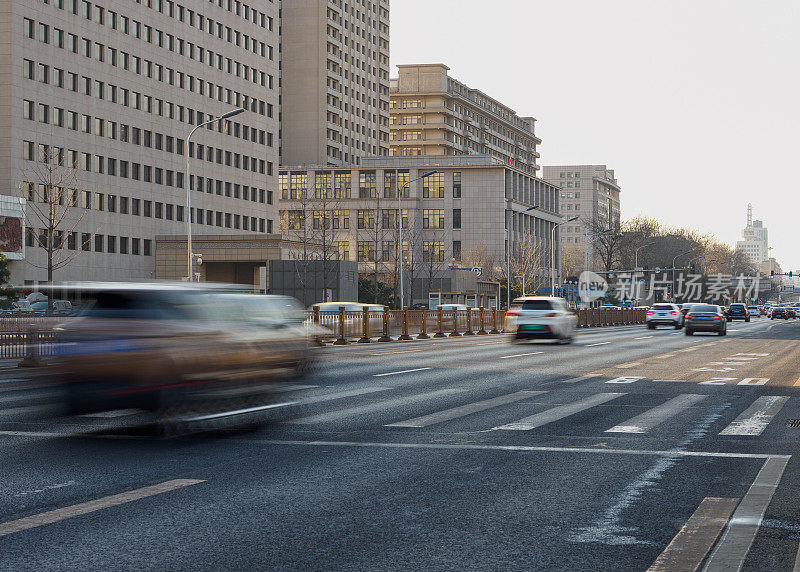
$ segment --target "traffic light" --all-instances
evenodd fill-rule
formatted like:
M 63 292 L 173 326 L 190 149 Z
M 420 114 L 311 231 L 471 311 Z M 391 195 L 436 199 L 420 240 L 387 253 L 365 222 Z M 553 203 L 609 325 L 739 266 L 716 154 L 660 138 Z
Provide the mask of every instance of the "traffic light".
M 791 279 L 793 275 L 793 273 L 791 270 L 788 274 L 788 275 Z
M 771 270 L 770 273 L 770 278 L 774 278 L 774 270 Z

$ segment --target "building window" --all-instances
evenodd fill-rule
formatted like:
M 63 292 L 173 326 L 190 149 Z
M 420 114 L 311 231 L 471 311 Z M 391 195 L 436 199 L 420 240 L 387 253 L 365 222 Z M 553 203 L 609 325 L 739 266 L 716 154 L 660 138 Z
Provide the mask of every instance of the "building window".
M 453 172 L 453 198 L 461 198 L 462 193 L 461 172 Z
M 426 262 L 444 262 L 444 241 L 423 241 L 423 260 Z
M 423 229 L 444 229 L 444 209 L 423 209 Z
M 461 209 L 453 209 L 453 229 L 460 229 L 461 227 Z
M 349 261 L 349 241 L 338 241 L 337 244 L 338 260 Z
M 428 176 L 423 179 L 423 198 L 444 198 L 444 174 L 440 172 L 437 172 Z
M 367 209 L 359 209 L 357 212 L 357 229 L 373 229 L 375 226 L 375 211 Z
M 392 260 L 394 256 L 395 244 L 393 241 L 383 241 L 381 251 L 380 261 L 385 262 Z
M 357 244 L 357 258 L 358 262 L 375 262 L 375 243 L 368 241 L 359 241 Z
M 453 255 L 453 259 L 457 261 L 461 261 L 461 241 L 453 241 L 453 250 L 452 248 Z
M 359 175 L 359 198 L 376 198 L 376 177 L 375 172 L 361 172 Z

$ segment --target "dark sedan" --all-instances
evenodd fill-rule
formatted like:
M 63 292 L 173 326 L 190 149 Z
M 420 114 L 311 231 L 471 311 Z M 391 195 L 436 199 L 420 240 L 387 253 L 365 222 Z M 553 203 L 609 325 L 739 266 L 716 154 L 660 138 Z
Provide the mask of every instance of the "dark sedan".
M 685 335 L 690 336 L 697 332 L 711 332 L 716 333 L 720 336 L 725 336 L 727 332 L 727 319 L 723 309 L 716 305 L 704 304 L 694 304 L 685 317 Z
M 789 319 L 789 313 L 785 307 L 774 307 L 770 314 L 770 319 L 773 320 L 778 318 Z

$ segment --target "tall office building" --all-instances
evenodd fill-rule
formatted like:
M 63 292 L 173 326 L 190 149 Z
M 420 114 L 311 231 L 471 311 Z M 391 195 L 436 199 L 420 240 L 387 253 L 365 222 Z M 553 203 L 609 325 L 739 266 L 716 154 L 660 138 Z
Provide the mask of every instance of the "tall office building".
M 743 251 L 755 264 L 760 264 L 769 260 L 769 250 L 768 231 L 761 220 L 753 220 L 752 204 L 748 204 L 747 213 L 747 225 L 742 231 L 742 240 L 736 242 L 736 249 Z
M 388 155 L 389 131 L 389 0 L 292 0 L 283 2 L 281 16 L 281 164 L 290 166 L 358 164 L 361 157 Z
M 580 217 L 575 221 L 562 226 L 561 235 L 562 244 L 578 245 L 583 248 L 587 237 L 593 230 L 620 229 L 620 196 L 621 190 L 613 169 L 609 169 L 606 165 L 564 165 L 560 166 L 543 166 L 543 178 L 552 184 L 560 187 L 560 214 L 564 217 Z
M 49 170 L 62 173 L 70 186 L 54 205 L 67 212 L 53 234 L 62 260 L 75 256 L 53 276 L 57 280 L 90 279 L 119 280 L 152 278 L 155 274 L 155 235 L 186 235 L 186 217 L 194 220 L 194 233 L 207 235 L 266 234 L 277 230 L 278 96 L 279 1 L 250 2 L 237 0 L 151 0 L 136 2 L 121 0 L 9 0 L 4 3 L 5 44 L 1 54 L 0 105 L 3 137 L 0 141 L 0 181 L 5 195 L 24 212 L 25 242 L 11 265 L 14 284 L 44 279 L 49 223 L 41 217 L 54 190 L 43 178 Z M 196 132 L 187 147 L 187 135 L 194 126 L 239 107 L 247 111 Z M 186 212 L 186 150 L 191 158 L 191 212 Z
M 542 142 L 535 134 L 535 119 L 531 117 L 519 117 L 515 111 L 477 89 L 471 88 L 448 75 L 449 68 L 442 64 L 421 64 L 417 65 L 399 65 L 399 76 L 391 80 L 390 115 L 390 156 L 437 155 L 489 155 L 512 167 L 535 176 L 539 168 L 536 161 L 539 157 L 536 146 Z

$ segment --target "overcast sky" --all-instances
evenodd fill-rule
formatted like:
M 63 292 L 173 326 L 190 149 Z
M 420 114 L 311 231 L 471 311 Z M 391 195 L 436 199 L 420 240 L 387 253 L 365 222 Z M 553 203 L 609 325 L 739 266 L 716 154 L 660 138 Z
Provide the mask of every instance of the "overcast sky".
M 747 202 L 753 203 L 754 217 L 765 221 L 774 255 L 786 270 L 800 270 L 798 239 L 800 204 L 793 172 L 800 159 L 800 32 L 800 1 L 796 0 L 601 0 L 391 0 L 391 74 L 396 77 L 396 63 L 445 63 L 454 77 L 512 107 L 518 114 L 537 118 L 537 135 L 542 139 L 540 164 L 605 164 L 614 169 L 622 188 L 623 219 L 645 213 L 666 223 L 715 233 L 718 238 L 733 245 L 745 225 Z

